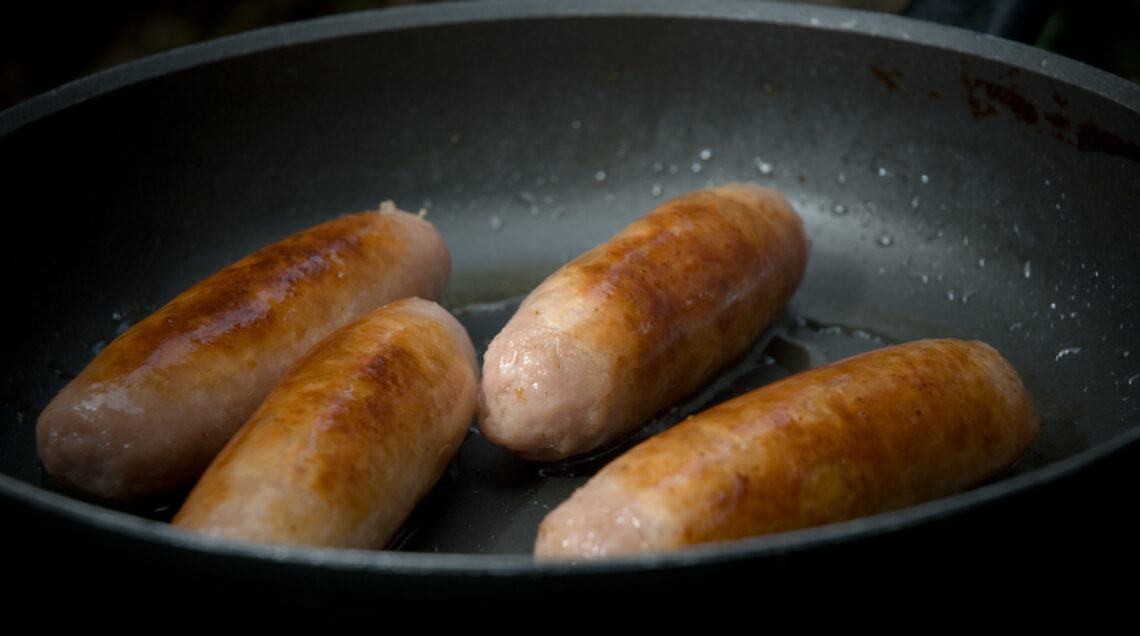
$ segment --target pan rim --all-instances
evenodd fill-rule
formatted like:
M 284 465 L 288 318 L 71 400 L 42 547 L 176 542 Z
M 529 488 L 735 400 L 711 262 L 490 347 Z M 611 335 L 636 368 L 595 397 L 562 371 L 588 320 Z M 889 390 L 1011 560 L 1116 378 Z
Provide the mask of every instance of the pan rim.
M 307 568 L 329 568 L 415 577 L 447 575 L 468 578 L 491 576 L 575 576 L 647 570 L 680 569 L 733 561 L 770 558 L 901 531 L 943 519 L 1067 478 L 1126 448 L 1140 446 L 1140 426 L 1110 440 L 1042 468 L 975 488 L 963 493 L 897 510 L 817 527 L 691 547 L 679 552 L 635 555 L 598 561 L 540 563 L 527 554 L 432 553 L 274 545 L 226 540 L 197 534 L 159 521 L 142 518 L 49 491 L 0 473 L 0 494 L 12 501 L 87 526 L 162 549 L 172 548 L 192 554 L 230 557 Z
M 54 113 L 115 90 L 199 66 L 276 49 L 334 39 L 400 30 L 519 20 L 591 18 L 595 19 L 640 18 L 751 22 L 869 36 L 950 51 L 1019 68 L 1025 72 L 1042 73 L 1066 84 L 1076 86 L 1140 112 L 1140 86 L 1091 65 L 1025 44 L 963 29 L 890 14 L 838 7 L 762 1 L 726 0 L 577 0 L 571 3 L 558 0 L 482 0 L 478 2 L 450 1 L 359 11 L 276 25 L 179 47 L 112 67 L 72 81 L 0 111 L 0 137 Z
M 842 8 L 731 0 L 714 0 L 710 2 L 626 0 L 537 1 L 487 0 L 478 2 L 447 2 L 367 11 L 275 26 L 175 49 L 82 78 L 0 112 L 0 138 L 34 122 L 107 93 L 187 69 L 270 50 L 340 38 L 394 31 L 512 20 L 649 18 L 735 21 L 856 34 L 951 51 L 1048 76 L 1140 112 L 1140 86 L 1080 62 L 1019 43 L 898 16 Z M 139 518 L 60 495 L 0 473 L 0 493 L 4 498 L 136 539 L 189 551 L 281 562 L 301 566 L 338 567 L 405 575 L 454 575 L 581 574 L 648 569 L 677 568 L 748 558 L 758 558 L 896 531 L 967 510 L 1075 473 L 1140 440 L 1140 427 L 1135 427 L 1109 440 L 1053 464 L 954 496 L 900 510 L 846 522 L 719 545 L 705 546 L 675 554 L 643 556 L 579 565 L 534 563 L 530 555 L 470 554 L 438 554 L 239 545 L 190 534 L 163 523 Z

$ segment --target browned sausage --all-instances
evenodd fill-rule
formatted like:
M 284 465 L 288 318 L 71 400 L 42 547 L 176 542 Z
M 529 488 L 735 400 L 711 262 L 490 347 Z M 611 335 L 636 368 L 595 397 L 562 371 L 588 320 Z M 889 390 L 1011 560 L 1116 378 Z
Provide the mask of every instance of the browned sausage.
M 480 426 L 486 437 L 528 459 L 555 460 L 591 451 L 632 431 L 648 418 L 696 390 L 732 360 L 742 354 L 779 313 L 798 286 L 805 271 L 809 246 L 800 218 L 780 193 L 751 184 L 731 184 L 694 192 L 668 201 L 606 242 L 560 268 L 530 294 L 488 348 L 484 358 L 480 411 Z
M 966 490 L 1001 472 L 1023 453 L 1039 432 L 1039 419 L 1031 398 L 1011 365 L 993 348 L 981 342 L 927 340 L 885 348 L 795 375 L 711 408 L 638 445 L 609 464 L 542 521 L 534 549 L 536 559 L 598 559 L 632 553 L 675 550 L 685 546 L 803 528 L 895 509 Z
M 415 298 L 394 302 L 333 333 L 295 365 L 209 466 L 173 520 L 175 525 L 218 536 L 257 541 L 332 547 L 383 548 L 418 502 L 438 480 L 466 434 L 475 414 L 477 371 L 475 351 L 467 332 L 452 315 L 435 303 Z
M 382 210 L 350 215 L 308 229 L 258 251 L 193 286 L 115 339 L 46 406 L 37 423 L 38 451 L 45 470 L 60 481 L 100 499 L 127 500 L 191 485 L 238 427 L 246 420 L 291 363 L 328 333 L 388 301 L 413 295 L 435 299 L 442 292 L 450 271 L 450 254 L 440 235 L 429 222 L 386 203 Z

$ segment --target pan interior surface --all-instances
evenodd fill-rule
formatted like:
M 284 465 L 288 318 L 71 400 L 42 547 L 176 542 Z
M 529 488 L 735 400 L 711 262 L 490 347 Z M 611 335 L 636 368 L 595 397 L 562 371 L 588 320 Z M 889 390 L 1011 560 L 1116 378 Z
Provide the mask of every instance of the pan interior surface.
M 1134 202 L 1140 200 L 1140 92 L 1075 63 L 1013 44 L 886 16 L 847 11 L 749 3 L 663 4 L 589 2 L 581 5 L 488 3 L 391 11 L 291 25 L 190 49 L 91 78 L 4 115 L 0 153 L 11 201 L 30 202 L 12 216 L 19 237 L 3 257 L 15 272 L 17 346 L 5 360 L 3 474 L 52 491 L 35 457 L 34 424 L 40 408 L 113 337 L 191 284 L 252 250 L 312 224 L 392 200 L 406 210 L 424 209 L 451 245 L 454 272 L 443 303 L 463 321 L 481 351 L 526 292 L 561 265 L 670 197 L 710 185 L 745 179 L 783 190 L 804 219 L 813 247 L 807 276 L 784 317 L 729 374 L 650 424 L 641 437 L 721 399 L 798 370 L 870 348 L 917 338 L 949 336 L 986 340 L 1019 369 L 1044 416 L 1042 436 L 1002 480 L 971 494 L 848 528 L 859 535 L 939 517 L 943 510 L 1034 486 L 1035 476 L 1136 435 L 1140 397 Z M 439 554 L 500 556 L 473 562 L 525 569 L 537 522 L 605 461 L 634 440 L 589 459 L 555 467 L 519 462 L 472 432 L 445 478 L 411 519 L 398 543 L 407 556 L 379 556 L 371 567 L 439 567 Z M 834 538 L 816 530 L 712 551 L 713 559 L 744 558 Z M 131 534 L 198 548 L 159 523 L 134 526 Z M 175 500 L 129 513 L 162 521 Z

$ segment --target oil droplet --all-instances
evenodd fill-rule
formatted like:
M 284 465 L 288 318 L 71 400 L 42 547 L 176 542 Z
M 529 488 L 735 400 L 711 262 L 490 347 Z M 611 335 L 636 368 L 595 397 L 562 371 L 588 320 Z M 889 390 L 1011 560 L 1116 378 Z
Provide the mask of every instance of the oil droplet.
M 893 239 L 888 233 L 884 231 L 877 235 L 875 239 L 876 244 L 882 247 L 890 247 L 893 243 Z
M 838 216 L 846 215 L 848 209 L 842 204 L 836 204 L 832 209 L 832 213 Z
M 700 173 L 702 169 L 702 164 L 698 162 L 694 162 L 691 167 L 692 172 L 695 173 Z
M 598 170 L 595 174 L 595 180 L 598 182 L 603 182 L 606 178 L 606 172 L 603 170 Z
M 888 170 L 884 167 L 880 167 L 877 172 L 879 177 L 886 177 L 890 174 Z
M 490 225 L 493 231 L 497 232 L 502 228 L 503 222 L 501 218 L 497 215 L 492 215 L 490 218 Z
M 772 164 L 764 161 L 758 157 L 753 160 L 760 174 L 765 175 L 770 175 L 773 170 Z
M 847 177 L 845 173 L 839 173 L 837 177 L 837 182 L 841 184 L 845 184 L 847 180 Z
M 651 190 L 652 195 L 656 197 L 660 196 L 662 192 L 662 183 L 653 183 Z
M 1024 278 L 1029 279 L 1032 273 L 1032 266 L 1031 261 L 1026 260 L 1023 265 L 1022 272 Z
M 713 151 L 707 148 L 700 151 L 699 156 L 701 160 L 706 161 L 710 159 L 713 155 Z
M 582 125 L 580 121 L 578 120 L 573 120 L 570 125 L 572 129 L 576 130 L 580 129 Z
M 924 174 L 922 174 L 920 178 L 921 183 L 925 184 L 929 184 L 929 179 L 928 175 Z
M 1055 361 L 1059 361 L 1061 358 L 1079 353 L 1083 350 L 1084 347 L 1074 346 L 1072 347 L 1066 347 L 1061 349 L 1056 353 L 1055 357 Z
M 536 198 L 533 193 L 524 190 L 517 193 L 516 198 L 520 201 L 528 205 L 535 205 L 536 201 Z

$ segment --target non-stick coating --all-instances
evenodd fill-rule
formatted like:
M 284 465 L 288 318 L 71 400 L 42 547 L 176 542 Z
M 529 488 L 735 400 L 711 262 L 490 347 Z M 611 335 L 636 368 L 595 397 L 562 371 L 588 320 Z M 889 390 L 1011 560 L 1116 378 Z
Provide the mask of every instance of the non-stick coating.
M 8 111 L 0 117 L 0 148 L 11 237 L 3 258 L 14 279 L 2 454 L 6 508 L 37 536 L 83 538 L 111 554 L 133 554 L 151 568 L 179 568 L 204 579 L 239 562 L 250 581 L 271 578 L 294 594 L 315 573 L 348 604 L 403 586 L 484 583 L 483 592 L 519 578 L 564 591 L 602 574 L 614 589 L 650 569 L 665 588 L 748 567 L 781 571 L 792 553 L 809 570 L 839 545 L 855 545 L 879 556 L 925 549 L 951 531 L 974 537 L 991 522 L 1009 523 L 1016 500 L 1039 511 L 1034 494 L 1136 439 L 1140 401 L 1135 202 L 1140 200 L 1140 89 L 1060 56 L 992 38 L 885 15 L 763 3 L 625 2 L 473 3 L 359 14 L 276 28 L 173 52 L 92 77 Z M 445 515 L 453 531 L 434 546 L 447 554 L 282 550 L 221 545 L 184 535 L 156 522 L 79 503 L 44 488 L 34 449 L 34 421 L 44 403 L 116 333 L 194 282 L 259 246 L 321 220 L 393 199 L 404 209 L 426 209 L 451 246 L 455 267 L 445 304 L 465 316 L 480 347 L 496 327 L 481 306 L 525 293 L 552 270 L 674 194 L 735 179 L 781 188 L 801 213 L 814 244 L 808 273 L 789 314 L 888 341 L 947 335 L 987 340 L 1014 362 L 1039 402 L 1046 424 L 1039 441 L 1004 480 L 960 496 L 867 520 L 671 556 L 576 568 L 534 566 L 526 555 L 536 522 L 573 484 L 485 450 L 476 450 L 481 493 L 457 496 L 470 518 Z M 1007 548 L 1021 540 L 1009 525 L 995 536 Z

